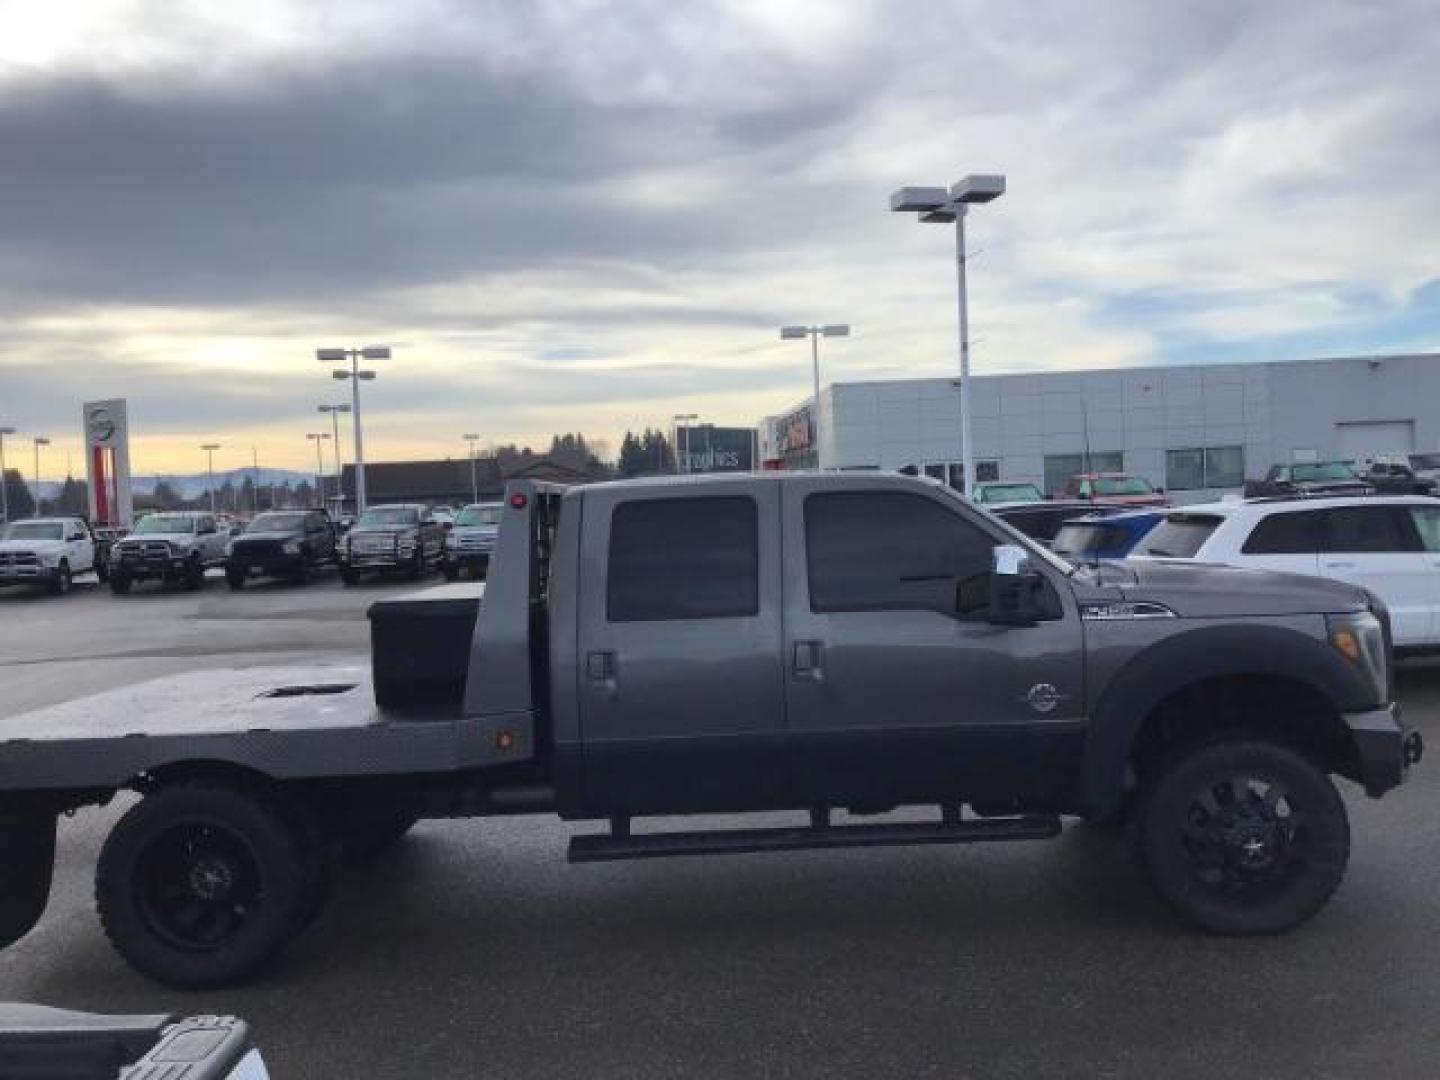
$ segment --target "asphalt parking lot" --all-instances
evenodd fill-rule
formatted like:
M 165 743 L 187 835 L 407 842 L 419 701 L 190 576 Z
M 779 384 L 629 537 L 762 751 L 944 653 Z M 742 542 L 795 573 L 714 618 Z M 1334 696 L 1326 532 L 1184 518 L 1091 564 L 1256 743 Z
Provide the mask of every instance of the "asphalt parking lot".
M 1355 847 L 1346 884 L 1315 922 L 1284 939 L 1212 940 L 1179 927 L 1110 840 L 1079 827 L 1048 843 L 567 866 L 563 846 L 572 828 L 547 819 L 425 823 L 388 859 L 348 878 L 331 909 L 258 984 L 226 992 L 184 995 L 134 975 L 105 942 L 91 907 L 91 869 L 104 834 L 124 807 L 85 812 L 63 825 L 55 894 L 41 926 L 0 958 L 0 997 L 81 1009 L 236 1013 L 253 1021 L 276 1078 L 521 1077 L 1423 1077 L 1440 1073 L 1440 766 L 1426 761 L 1404 789 L 1377 803 L 1348 787 Z M 304 589 L 262 585 L 233 596 L 214 578 L 202 593 L 139 591 L 123 600 L 84 582 L 65 599 L 0 592 L 0 716 L 173 671 L 363 654 L 367 646 L 366 605 L 412 584 L 344 589 L 331 577 Z M 1410 666 L 1402 670 L 1402 701 L 1433 747 L 1440 747 L 1440 667 Z

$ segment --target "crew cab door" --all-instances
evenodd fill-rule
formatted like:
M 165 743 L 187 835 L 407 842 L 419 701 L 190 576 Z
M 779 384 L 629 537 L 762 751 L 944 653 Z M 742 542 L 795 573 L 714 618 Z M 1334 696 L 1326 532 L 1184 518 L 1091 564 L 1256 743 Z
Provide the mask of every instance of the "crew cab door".
M 580 573 L 578 680 L 583 757 L 582 800 L 586 813 L 594 815 L 764 808 L 777 806 L 785 793 L 785 753 L 779 743 L 784 721 L 781 658 L 778 484 L 739 480 L 684 487 L 593 488 L 584 495 Z
M 785 484 L 783 515 L 786 568 L 786 702 L 792 749 L 792 784 L 797 802 L 878 809 L 905 802 L 972 802 L 990 807 L 1045 805 L 1072 775 L 1084 716 L 1082 632 L 1072 593 L 1062 573 L 1042 565 L 1051 617 L 1029 627 L 991 626 L 984 609 L 995 544 L 1014 542 L 989 520 L 941 488 L 883 487 L 841 477 L 818 476 Z M 967 611 L 957 610 L 957 594 L 963 584 Z

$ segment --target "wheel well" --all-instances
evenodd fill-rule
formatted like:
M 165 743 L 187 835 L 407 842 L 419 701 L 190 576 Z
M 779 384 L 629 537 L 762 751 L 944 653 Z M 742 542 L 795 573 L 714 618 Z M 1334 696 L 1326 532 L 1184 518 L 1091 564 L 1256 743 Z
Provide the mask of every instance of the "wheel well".
M 202 781 L 228 784 L 243 788 L 274 787 L 275 780 L 263 772 L 230 762 L 213 760 L 191 760 L 171 763 L 149 770 L 134 778 L 128 786 L 142 793 L 147 793 L 179 783 Z
M 1327 771 L 1355 778 L 1358 774 L 1358 759 L 1351 734 L 1333 703 L 1322 693 L 1299 679 L 1275 675 L 1232 674 L 1203 679 L 1168 694 L 1147 714 L 1132 744 L 1130 762 L 1137 778 L 1156 768 L 1181 748 L 1237 736 L 1256 736 L 1285 745 L 1306 755 Z

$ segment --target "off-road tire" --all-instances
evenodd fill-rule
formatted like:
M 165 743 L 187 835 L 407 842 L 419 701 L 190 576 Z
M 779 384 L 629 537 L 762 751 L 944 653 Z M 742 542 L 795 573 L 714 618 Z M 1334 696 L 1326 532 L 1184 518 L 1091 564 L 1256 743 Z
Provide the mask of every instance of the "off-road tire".
M 109 585 L 112 591 L 116 595 L 127 595 L 131 589 L 132 581 L 129 575 L 122 572 L 113 574 L 109 576 Z
M 1284 933 L 1309 919 L 1323 907 L 1343 879 L 1349 852 L 1349 824 L 1344 804 L 1326 770 L 1294 749 L 1261 740 L 1228 740 L 1194 747 L 1174 755 L 1147 780 L 1138 803 L 1138 839 L 1142 863 L 1157 894 L 1186 920 L 1208 932 L 1234 937 Z
M 96 872 L 96 904 L 105 933 L 122 956 L 141 973 L 176 988 L 197 989 L 235 985 L 259 971 L 296 933 L 316 907 L 313 880 L 306 861 L 307 843 L 290 810 L 269 792 L 196 781 L 166 788 L 145 797 L 120 820 L 104 844 Z M 220 921 L 217 933 L 201 933 L 201 927 Z M 221 882 L 219 895 L 204 896 L 202 889 L 214 891 Z
M 68 594 L 71 590 L 73 579 L 68 560 L 62 559 L 57 568 L 56 575 L 49 581 L 48 588 L 53 595 L 62 596 Z
M 188 591 L 197 591 L 204 587 L 205 581 L 205 568 L 198 555 L 191 557 L 187 562 L 183 574 L 183 587 Z

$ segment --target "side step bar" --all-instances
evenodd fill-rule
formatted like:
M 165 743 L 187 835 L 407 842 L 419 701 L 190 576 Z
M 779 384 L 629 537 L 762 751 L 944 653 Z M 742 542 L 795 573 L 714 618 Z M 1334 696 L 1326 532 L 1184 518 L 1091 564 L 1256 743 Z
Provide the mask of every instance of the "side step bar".
M 699 855 L 736 854 L 841 848 L 964 843 L 1051 838 L 1062 830 L 1058 817 L 1034 815 L 1018 817 L 937 822 L 799 826 L 698 832 L 668 832 L 633 834 L 622 826 L 611 833 L 574 836 L 569 843 L 568 860 L 573 863 Z

